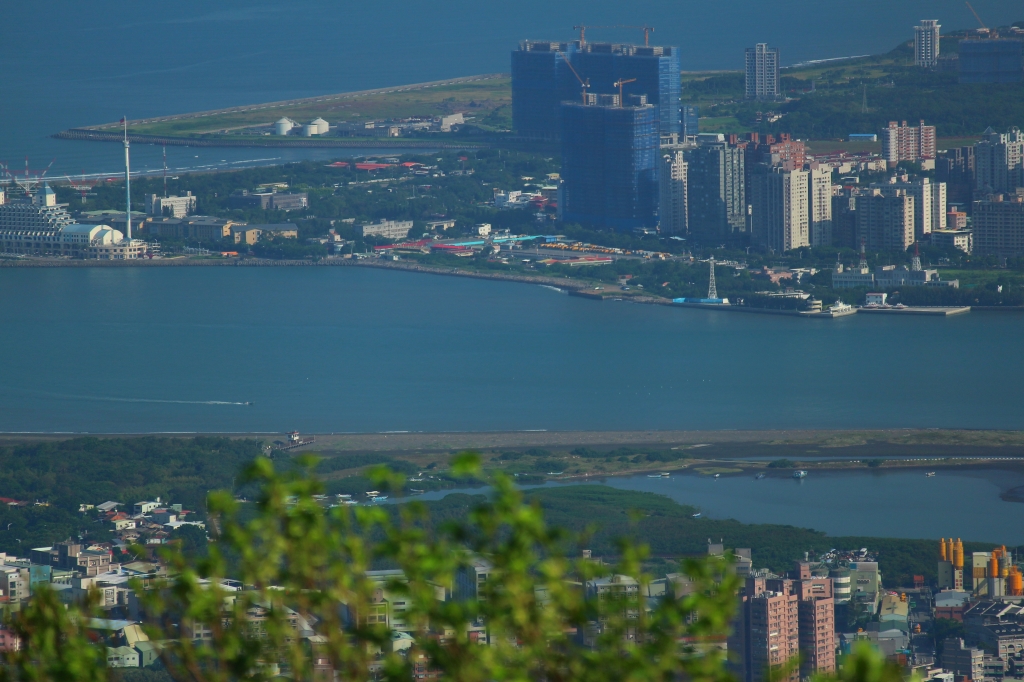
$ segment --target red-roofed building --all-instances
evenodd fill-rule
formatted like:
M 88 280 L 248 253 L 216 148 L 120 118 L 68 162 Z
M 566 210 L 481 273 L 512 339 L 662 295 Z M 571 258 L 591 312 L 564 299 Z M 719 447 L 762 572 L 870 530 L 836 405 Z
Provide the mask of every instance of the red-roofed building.
M 380 170 L 393 167 L 395 164 L 367 163 L 356 163 L 354 167 L 357 170 L 373 171 Z
M 332 168 L 341 168 L 348 167 L 350 164 L 347 162 L 338 161 L 331 164 L 329 164 L 325 167 Z

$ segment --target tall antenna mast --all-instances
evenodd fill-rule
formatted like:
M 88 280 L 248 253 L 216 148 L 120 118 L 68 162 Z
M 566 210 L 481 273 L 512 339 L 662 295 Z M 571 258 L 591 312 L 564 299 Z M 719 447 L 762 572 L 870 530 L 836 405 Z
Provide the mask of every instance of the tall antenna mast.
M 126 214 L 127 238 L 130 242 L 132 238 L 131 204 L 130 185 L 130 172 L 129 143 L 127 136 L 127 119 L 126 116 L 121 120 L 124 125 L 124 137 L 123 141 L 125 154 L 126 201 Z
M 718 299 L 715 278 L 715 265 L 714 256 L 712 255 L 710 259 L 710 278 L 708 296 L 709 299 Z
M 166 144 L 163 147 L 163 176 L 164 194 L 164 198 L 168 198 L 167 189 L 167 167 L 166 148 Z

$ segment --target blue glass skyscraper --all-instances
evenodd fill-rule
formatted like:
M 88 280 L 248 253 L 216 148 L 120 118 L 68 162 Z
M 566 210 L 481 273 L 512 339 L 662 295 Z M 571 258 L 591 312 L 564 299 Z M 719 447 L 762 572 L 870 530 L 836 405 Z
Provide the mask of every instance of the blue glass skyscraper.
M 699 134 L 699 107 L 694 105 L 684 105 L 681 109 L 682 131 L 682 135 L 687 136 L 694 136 Z
M 634 97 L 636 105 L 618 106 L 618 95 L 589 95 L 588 103 L 564 102 L 561 108 L 562 177 L 563 183 L 560 209 L 562 220 L 618 230 L 655 226 L 658 194 L 657 163 L 660 142 L 657 124 L 657 108 L 645 102 L 643 97 Z
M 533 138 L 548 139 L 557 138 L 559 133 L 558 112 L 561 102 L 567 98 L 567 93 L 573 92 L 578 99 L 581 91 L 577 80 L 566 65 L 566 60 L 575 50 L 575 44 L 525 41 L 512 54 L 511 66 L 512 82 L 512 106 L 513 128 L 517 134 Z
M 617 81 L 636 79 L 623 87 L 626 95 L 645 95 L 654 108 L 659 132 L 663 134 L 683 134 L 679 51 L 673 47 L 639 46 L 604 43 L 547 43 L 524 41 L 512 55 L 513 128 L 518 134 L 534 137 L 550 137 L 559 130 L 558 109 L 551 106 L 551 102 L 581 100 L 580 82 L 564 62 L 566 58 L 582 79 L 590 82 L 589 92 L 597 94 L 618 94 Z

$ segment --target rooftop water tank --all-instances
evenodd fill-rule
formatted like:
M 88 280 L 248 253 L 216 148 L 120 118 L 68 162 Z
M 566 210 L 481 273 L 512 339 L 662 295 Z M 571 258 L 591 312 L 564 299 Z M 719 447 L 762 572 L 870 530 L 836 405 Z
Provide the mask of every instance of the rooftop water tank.
M 275 134 L 278 135 L 287 135 L 293 126 L 293 122 L 287 118 L 282 118 L 274 124 Z
M 329 132 L 329 123 L 323 119 L 319 117 L 311 121 L 310 125 L 315 125 L 317 129 L 317 134 L 323 135 Z

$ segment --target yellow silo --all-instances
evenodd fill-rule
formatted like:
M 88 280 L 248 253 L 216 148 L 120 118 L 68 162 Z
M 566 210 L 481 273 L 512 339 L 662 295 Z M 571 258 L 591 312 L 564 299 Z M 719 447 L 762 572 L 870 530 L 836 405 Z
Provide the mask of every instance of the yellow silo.
M 942 538 L 940 542 L 940 559 L 943 561 L 948 561 L 952 559 L 947 555 L 947 546 L 945 538 Z
M 1013 596 L 1024 596 L 1024 575 L 1016 565 L 1009 568 L 1006 586 L 1006 594 Z
M 959 537 L 953 545 L 952 556 L 952 561 L 955 568 L 962 569 L 964 565 L 964 551 L 962 542 Z

